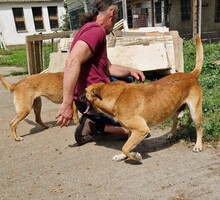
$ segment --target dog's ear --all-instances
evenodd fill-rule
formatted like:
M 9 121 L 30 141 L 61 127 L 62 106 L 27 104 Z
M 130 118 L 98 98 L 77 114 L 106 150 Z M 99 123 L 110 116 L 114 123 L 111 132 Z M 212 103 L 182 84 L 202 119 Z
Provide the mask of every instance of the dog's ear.
M 100 94 L 100 90 L 101 89 L 95 88 L 91 90 L 91 94 L 92 96 L 97 98 L 101 100 L 102 100 L 102 98 Z

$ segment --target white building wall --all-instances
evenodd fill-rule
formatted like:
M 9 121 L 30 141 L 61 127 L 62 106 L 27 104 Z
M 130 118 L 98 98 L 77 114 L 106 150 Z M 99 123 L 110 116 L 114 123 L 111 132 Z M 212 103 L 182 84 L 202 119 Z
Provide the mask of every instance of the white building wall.
M 32 7 L 42 7 L 42 11 L 44 27 L 44 31 L 41 33 L 50 33 L 54 32 L 50 28 L 48 12 L 47 7 L 50 6 L 57 6 L 58 12 L 58 16 L 59 26 L 61 26 L 62 25 L 61 16 L 65 15 L 65 10 L 63 6 L 63 2 L 59 2 L 52 2 L 30 3 L 5 4 L 0 4 L 0 39 L 0 43 L 2 43 L 6 46 L 16 45 L 20 45 L 25 44 L 25 37 L 28 35 L 39 34 L 40 32 L 35 30 L 35 29 L 32 12 Z M 17 32 L 16 29 L 12 8 L 16 8 L 17 7 L 23 7 L 24 16 L 26 28 L 27 32 Z

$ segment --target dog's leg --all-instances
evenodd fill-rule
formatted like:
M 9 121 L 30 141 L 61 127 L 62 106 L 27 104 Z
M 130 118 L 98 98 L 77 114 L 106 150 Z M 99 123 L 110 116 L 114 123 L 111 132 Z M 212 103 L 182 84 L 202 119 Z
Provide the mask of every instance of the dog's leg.
M 132 133 L 128 140 L 127 141 L 122 148 L 122 151 L 125 156 L 126 154 L 126 157 L 131 158 L 129 159 L 135 160 L 139 162 L 142 162 L 142 158 L 140 154 L 137 152 L 131 152 L 131 150 L 137 146 L 146 136 L 149 132 L 150 134 L 150 130 L 146 132 L 144 133 L 146 134 L 140 134 L 140 132 L 139 132 L 135 130 L 136 131 L 132 131 Z
M 47 129 L 48 128 L 52 126 L 49 126 L 44 123 L 43 122 L 41 118 L 41 112 L 42 104 L 41 97 L 36 97 L 38 98 L 34 99 L 33 104 L 33 108 L 35 115 L 35 121 L 41 125 L 43 127 Z
M 178 113 L 174 113 L 172 117 L 173 124 L 171 129 L 167 134 L 167 139 L 172 139 L 173 136 L 177 128 L 178 122 Z
M 184 117 L 183 116 L 183 112 L 186 107 L 186 104 L 183 104 L 177 111 L 177 112 L 173 114 L 172 118 L 173 122 L 172 128 L 167 134 L 167 139 L 171 139 L 175 133 L 175 132 L 177 128 L 178 122 L 178 118 Z
M 22 120 L 30 113 L 32 106 L 32 100 L 30 96 L 25 96 L 25 100 L 24 101 L 24 96 L 22 92 L 15 91 L 14 96 L 14 101 L 15 109 L 17 114 L 14 118 L 10 123 L 10 127 L 15 141 L 19 141 L 23 140 L 18 134 L 16 130 L 19 123 Z
M 134 148 L 150 133 L 150 129 L 149 128 L 144 120 L 145 119 L 140 119 L 133 120 L 131 119 L 129 123 L 129 127 L 133 127 L 128 129 L 131 130 L 131 135 L 127 141 L 122 148 L 122 154 L 114 156 L 113 159 L 115 161 L 120 161 L 121 158 L 124 159 L 127 157 L 133 160 L 135 160 L 139 162 L 142 162 L 142 158 L 140 154 L 137 152 L 129 152 Z M 131 124 L 131 121 L 135 122 Z M 139 123 L 136 123 L 137 121 L 138 120 Z M 142 123 L 139 122 L 143 121 L 142 122 Z M 128 127 L 127 125 L 126 127 Z
M 126 159 L 128 157 L 123 153 L 116 155 L 112 157 L 112 160 L 118 162 Z M 131 134 L 130 132 L 128 135 L 128 139 L 131 135 Z
M 196 143 L 193 149 L 194 152 L 198 152 L 202 151 L 202 138 L 203 134 L 202 125 L 202 94 L 201 95 L 200 94 L 196 100 L 195 97 L 190 101 L 188 105 L 189 107 L 190 113 L 193 121 L 195 125 L 197 136 Z
M 19 136 L 16 130 L 17 128 L 17 126 L 21 120 L 22 120 L 28 115 L 30 111 L 29 109 L 24 109 L 26 110 L 22 110 L 22 112 L 18 113 L 14 119 L 10 122 L 10 126 L 13 136 L 15 140 L 15 141 L 19 141 L 23 140 L 23 138 Z
M 77 126 L 79 123 L 79 121 L 78 110 L 75 104 L 75 100 L 73 103 L 73 114 L 74 122 Z

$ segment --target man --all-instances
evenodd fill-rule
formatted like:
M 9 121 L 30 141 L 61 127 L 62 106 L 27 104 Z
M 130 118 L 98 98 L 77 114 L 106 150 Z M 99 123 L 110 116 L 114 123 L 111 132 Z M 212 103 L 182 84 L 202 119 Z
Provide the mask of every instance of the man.
M 118 9 L 113 0 L 95 0 L 93 3 L 93 13 L 87 13 L 81 17 L 81 22 L 82 26 L 74 38 L 70 48 L 70 52 L 67 58 L 64 73 L 64 78 L 63 101 L 56 116 L 58 120 L 57 123 L 61 127 L 69 125 L 72 119 L 73 113 L 73 100 L 75 100 L 78 110 L 82 113 L 86 110 L 87 104 L 80 99 L 80 95 L 83 93 L 85 88 L 90 85 L 95 83 L 102 82 L 106 83 L 110 82 L 110 77 L 122 78 L 124 77 L 131 76 L 138 80 L 143 81 L 145 80 L 144 74 L 139 70 L 113 64 L 111 64 L 107 57 L 106 39 L 106 35 L 111 32 L 117 19 Z M 83 114 L 79 125 L 76 129 L 75 136 L 77 143 L 81 145 L 87 142 L 87 138 L 89 138 L 98 132 L 106 132 L 121 135 L 126 135 L 130 132 L 125 129 L 112 119 L 93 112 L 89 114 Z

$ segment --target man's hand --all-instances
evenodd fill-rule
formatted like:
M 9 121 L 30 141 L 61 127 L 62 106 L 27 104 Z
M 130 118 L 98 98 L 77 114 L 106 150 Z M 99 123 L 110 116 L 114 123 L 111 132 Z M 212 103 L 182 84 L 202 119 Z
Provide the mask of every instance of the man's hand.
M 60 106 L 59 110 L 56 116 L 57 122 L 58 125 L 62 128 L 64 126 L 69 126 L 69 124 L 70 124 L 73 117 L 73 103 L 71 104 L 66 104 L 62 103 Z
M 144 73 L 140 70 L 136 69 L 131 69 L 130 75 L 134 77 L 135 79 L 140 81 L 143 82 L 145 81 L 145 77 Z

